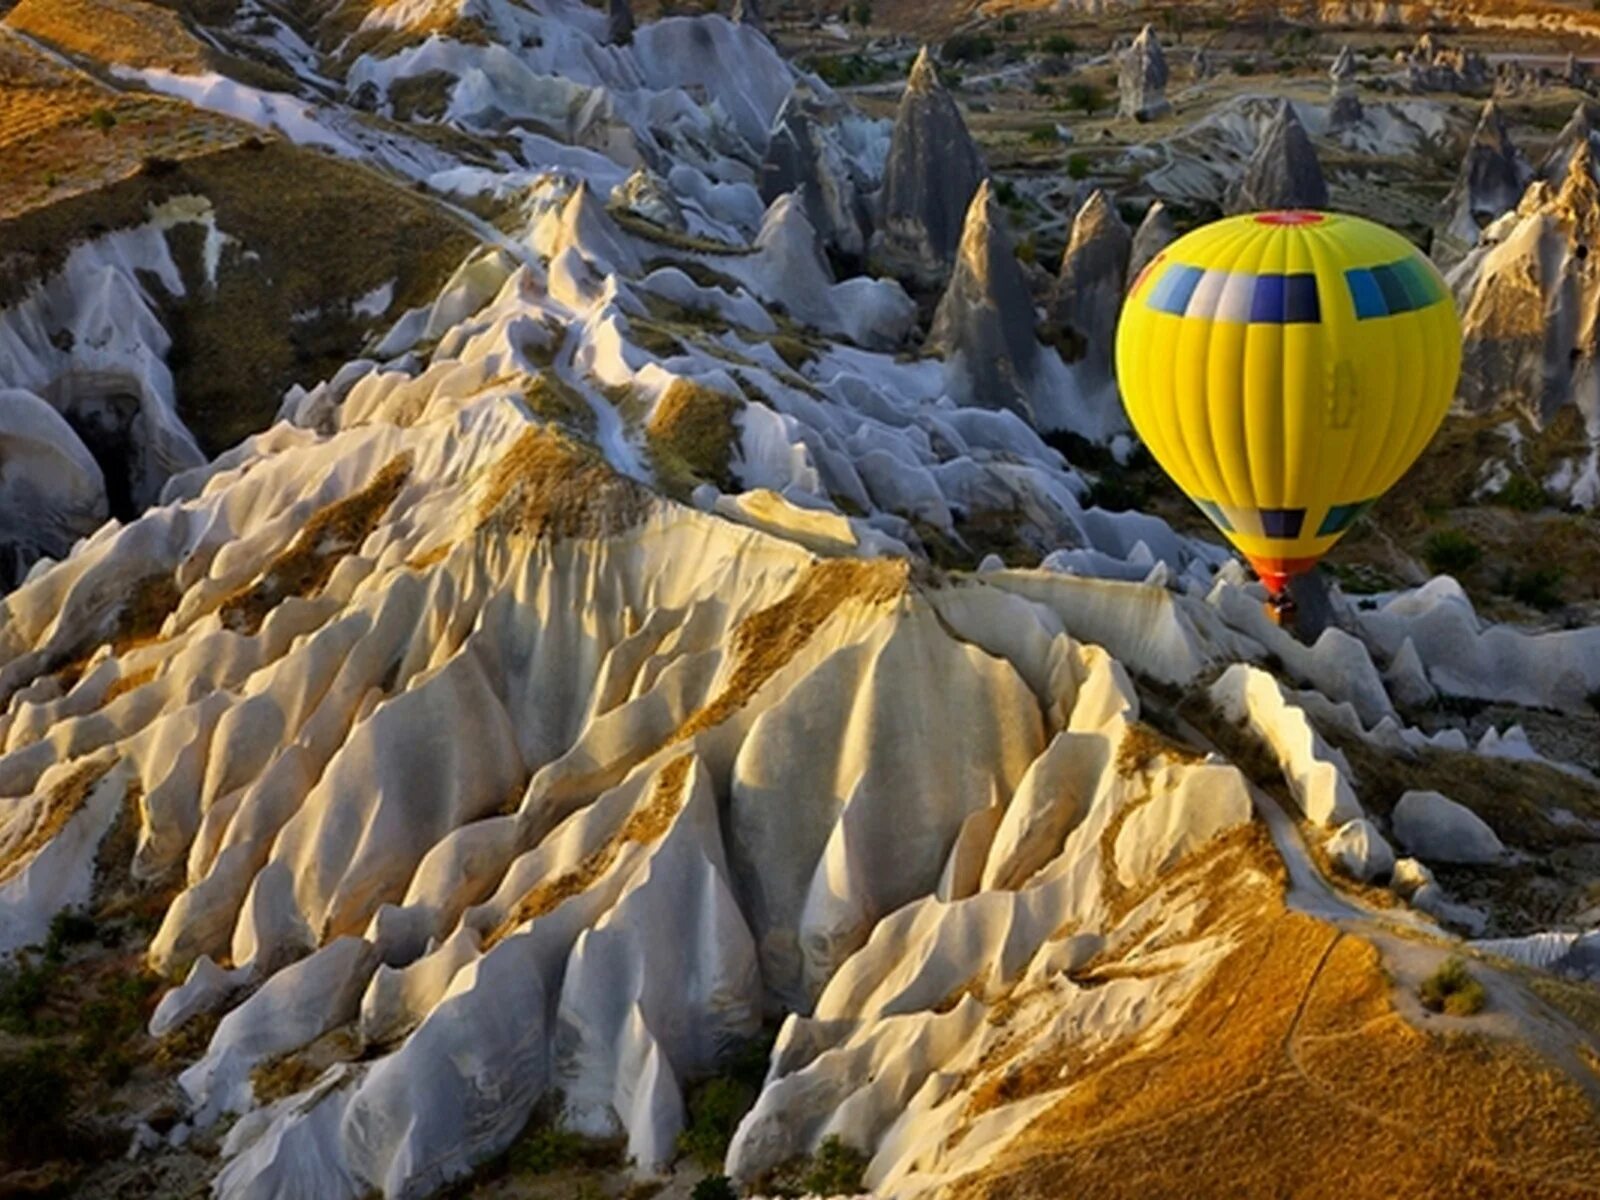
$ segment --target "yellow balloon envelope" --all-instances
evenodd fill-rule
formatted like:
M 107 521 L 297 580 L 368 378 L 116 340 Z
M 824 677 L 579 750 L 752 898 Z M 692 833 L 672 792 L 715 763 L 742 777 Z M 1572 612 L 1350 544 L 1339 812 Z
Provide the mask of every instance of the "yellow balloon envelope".
M 1240 215 L 1202 227 L 1176 241 L 1146 267 L 1129 291 L 1116 337 L 1116 372 L 1131 423 L 1156 460 L 1245 556 L 1274 594 L 1295 574 L 1308 570 L 1415 461 L 1437 430 L 1454 395 L 1461 359 L 1461 330 L 1452 297 L 1436 268 L 1403 237 L 1369 221 L 1343 214 L 1291 211 Z

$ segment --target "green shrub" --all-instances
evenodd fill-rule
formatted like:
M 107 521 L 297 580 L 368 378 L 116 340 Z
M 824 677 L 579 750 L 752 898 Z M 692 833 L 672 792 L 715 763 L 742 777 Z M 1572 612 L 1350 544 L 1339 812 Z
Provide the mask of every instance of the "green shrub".
M 9 1164 L 35 1163 L 59 1156 L 67 1139 L 66 1118 L 69 1081 L 56 1063 L 54 1053 L 41 1046 L 23 1053 L 0 1056 L 0 1161 Z
M 1511 476 L 1493 498 L 1495 504 L 1522 512 L 1537 512 L 1549 506 L 1550 500 L 1544 488 L 1528 476 L 1518 473 Z
M 594 1144 L 582 1136 L 552 1125 L 544 1125 L 523 1136 L 512 1148 L 508 1157 L 508 1165 L 514 1173 L 539 1175 L 589 1164 Z
M 1247 59 L 1237 59 L 1232 62 L 1231 67 L 1234 74 L 1241 76 L 1250 76 L 1255 74 L 1255 64 L 1251 61 Z
M 1005 207 L 1015 209 L 1021 207 L 1022 199 L 1015 186 L 1010 180 L 1000 179 L 995 182 L 994 187 L 995 198 Z
M 1003 32 L 1010 33 L 1016 32 L 1019 27 L 1019 21 L 1015 14 L 1008 13 L 1001 18 L 1000 27 Z
M 939 54 L 941 61 L 948 63 L 970 63 L 992 56 L 995 51 L 995 43 L 993 38 L 985 33 L 953 35 L 942 43 Z
M 873 10 L 871 4 L 864 0 L 858 0 L 851 8 L 851 15 L 855 24 L 864 28 L 871 25 L 873 18 Z
M 1041 96 L 1054 96 L 1054 86 L 1046 80 L 1042 79 L 1035 79 L 1032 85 L 1032 89 L 1033 94 Z
M 115 114 L 105 107 L 100 106 L 92 109 L 87 116 L 87 120 L 90 126 L 103 134 L 109 133 L 118 123 Z
M 1082 180 L 1090 174 L 1090 162 L 1087 156 L 1082 154 L 1074 154 L 1069 157 L 1067 165 L 1067 175 L 1074 180 Z
M 1436 573 L 1459 575 L 1474 566 L 1482 558 L 1482 550 L 1469 536 L 1459 530 L 1451 528 L 1438 531 L 1428 538 L 1423 549 L 1424 558 L 1430 570 Z
M 867 1157 L 854 1147 L 845 1142 L 837 1135 L 829 1135 L 820 1145 L 803 1178 L 803 1186 L 807 1192 L 822 1196 L 854 1195 L 863 1191 L 863 1176 L 868 1163 Z
M 691 1090 L 688 1103 L 689 1117 L 687 1126 L 679 1135 L 678 1150 L 706 1169 L 719 1169 L 725 1160 L 730 1142 L 737 1125 L 754 1102 L 756 1092 L 744 1082 L 729 1076 L 717 1076 L 703 1082 Z
M 1103 94 L 1097 86 L 1089 83 L 1079 82 L 1067 86 L 1065 97 L 1069 106 L 1086 114 L 1092 114 L 1103 105 Z
M 1060 141 L 1054 125 L 1038 125 L 1028 131 L 1027 140 L 1030 144 L 1041 145 L 1053 145 Z
M 1464 961 L 1458 957 L 1452 957 L 1445 962 L 1418 987 L 1419 1000 L 1427 1010 L 1455 1016 L 1471 1016 L 1483 1010 L 1488 999 L 1482 985 L 1468 970 Z
M 739 1200 L 739 1195 L 728 1176 L 719 1174 L 715 1174 L 704 1177 L 696 1183 L 691 1193 L 691 1200 Z
M 1057 33 L 1049 35 L 1042 40 L 1041 47 L 1044 53 L 1052 56 L 1061 57 L 1075 52 L 1077 48 L 1076 43 L 1069 37 L 1063 34 Z
M 38 1033 L 38 1015 L 48 998 L 57 974 L 57 966 L 49 960 L 36 962 L 32 956 L 25 952 L 18 954 L 14 962 L 0 969 L 0 1031 L 22 1036 Z
M 1516 573 L 1502 589 L 1518 602 L 1543 611 L 1550 611 L 1563 606 L 1564 600 L 1560 593 L 1560 587 L 1564 574 L 1560 568 L 1551 566 L 1540 566 Z

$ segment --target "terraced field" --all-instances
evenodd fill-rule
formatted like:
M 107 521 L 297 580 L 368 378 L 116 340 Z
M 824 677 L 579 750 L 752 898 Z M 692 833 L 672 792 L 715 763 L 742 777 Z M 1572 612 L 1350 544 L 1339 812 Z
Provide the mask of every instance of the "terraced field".
M 246 125 L 158 96 L 123 94 L 84 73 L 62 64 L 0 25 L 0 221 L 161 166 L 242 143 L 254 132 Z
M 159 68 L 181 73 L 200 73 L 211 66 L 206 46 L 190 32 L 176 12 L 136 0 L 22 0 L 6 19 L 8 24 L 18 31 L 63 52 L 136 69 Z

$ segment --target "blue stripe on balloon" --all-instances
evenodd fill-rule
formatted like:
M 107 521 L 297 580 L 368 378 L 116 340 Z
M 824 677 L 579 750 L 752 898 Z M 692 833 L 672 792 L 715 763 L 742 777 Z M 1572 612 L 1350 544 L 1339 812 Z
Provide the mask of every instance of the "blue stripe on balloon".
M 1311 273 L 1254 275 L 1204 269 L 1173 263 L 1150 290 L 1146 304 L 1156 311 L 1199 319 L 1273 324 L 1321 322 L 1320 303 L 1315 276 Z
M 1407 313 L 1426 308 L 1446 297 L 1435 275 L 1420 260 L 1409 258 L 1371 268 L 1350 269 L 1345 272 L 1357 319 L 1363 320 Z

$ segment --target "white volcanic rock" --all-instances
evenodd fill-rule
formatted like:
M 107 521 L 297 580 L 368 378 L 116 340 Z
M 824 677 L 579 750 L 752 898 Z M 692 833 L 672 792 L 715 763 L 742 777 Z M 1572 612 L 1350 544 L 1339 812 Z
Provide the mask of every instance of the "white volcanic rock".
M 1389 875 L 1394 871 L 1396 859 L 1392 848 L 1370 821 L 1360 817 L 1342 825 L 1329 836 L 1323 847 L 1330 861 L 1347 876 L 1360 882 L 1369 883 Z
M 1583 100 L 1575 108 L 1571 117 L 1559 133 L 1537 170 L 1537 177 L 1558 185 L 1566 179 L 1572 159 L 1581 145 L 1587 144 L 1592 152 L 1600 152 L 1600 131 L 1596 131 L 1589 103 Z
M 612 191 L 608 201 L 608 208 L 641 217 L 664 229 L 679 232 L 687 232 L 688 226 L 682 205 L 663 179 L 645 167 L 638 167 Z
M 1034 308 L 1000 210 L 987 179 L 975 192 L 967 213 L 955 267 L 931 324 L 926 346 L 946 358 L 948 391 L 961 403 L 1009 409 L 1028 420 L 1034 418 L 1029 399 L 1038 372 L 1041 350 L 1035 334 Z
M 892 271 L 926 288 L 943 282 L 955 260 L 972 197 L 988 173 L 954 100 L 943 86 L 926 46 L 915 60 L 896 114 L 879 203 L 879 231 L 873 242 L 873 255 Z
M 1349 46 L 1343 45 L 1330 68 L 1331 90 L 1331 100 L 1329 114 L 1329 128 L 1335 130 L 1357 124 L 1363 119 L 1363 110 L 1356 88 L 1357 65 Z
M 1126 277 L 1130 287 L 1149 263 L 1178 237 L 1178 232 L 1169 209 L 1163 201 L 1157 200 L 1150 205 L 1133 234 L 1130 249 Z
M 1600 381 L 1595 372 L 1597 344 L 1596 321 L 1600 308 L 1600 268 L 1589 251 L 1600 231 L 1600 187 L 1595 178 L 1595 150 L 1586 140 L 1577 146 L 1558 190 L 1539 182 L 1530 188 L 1515 211 L 1486 231 L 1483 244 L 1449 277 L 1463 315 L 1463 375 L 1458 404 L 1476 414 L 1512 408 L 1542 427 L 1566 404 L 1576 404 L 1592 434 L 1600 434 Z M 1573 497 L 1579 503 L 1594 504 L 1600 497 Z
M 1322 209 L 1328 206 L 1327 186 L 1314 148 L 1292 105 L 1286 100 L 1281 102 L 1247 165 L 1244 174 L 1230 195 L 1229 208 L 1234 212 L 1280 209 Z
M 1103 387 L 1113 379 L 1113 349 L 1117 323 L 1127 285 L 1132 237 L 1108 194 L 1097 188 L 1076 215 L 1055 285 L 1051 314 L 1058 327 L 1081 352 L 1074 361 L 1082 388 L 1089 392 Z M 1159 228 L 1147 232 L 1147 243 L 1159 235 Z
M 1495 102 L 1491 99 L 1485 105 L 1467 148 L 1456 183 L 1443 203 L 1444 216 L 1440 231 L 1446 242 L 1445 247 L 1458 255 L 1478 243 L 1482 229 L 1517 206 L 1532 173 L 1521 153 L 1512 142 L 1509 132 Z
M 1128 888 L 1150 882 L 1185 856 L 1215 837 L 1251 820 L 1252 806 L 1247 784 L 1238 769 L 1230 765 L 1203 765 L 1186 770 L 1178 787 L 1158 789 L 1157 797 L 1132 812 L 1119 830 L 1113 847 L 1118 879 Z
M 788 96 L 773 125 L 761 167 L 760 186 L 762 198 L 769 204 L 785 193 L 796 193 L 825 248 L 851 262 L 864 257 L 869 220 L 866 203 L 857 185 L 855 164 L 845 158 L 836 140 L 826 134 L 825 122 L 829 113 L 809 85 L 800 82 Z
M 1323 826 L 1340 825 L 1362 817 L 1362 811 L 1347 778 L 1350 769 L 1339 752 L 1329 747 L 1312 725 L 1304 711 L 1290 704 L 1279 684 L 1267 673 L 1243 663 L 1230 667 L 1210 688 L 1210 696 L 1229 720 L 1242 724 L 1275 755 L 1303 814 L 1308 820 Z
M 92 532 L 108 515 L 105 482 L 99 466 L 70 425 L 54 408 L 28 390 L 0 389 L 0 593 L 19 582 L 37 558 L 62 558 L 78 539 Z
M 1166 114 L 1171 108 L 1165 94 L 1169 73 L 1162 47 L 1151 25 L 1146 24 L 1128 47 L 1117 56 L 1119 115 L 1141 121 L 1151 120 Z
M 1468 808 L 1434 791 L 1408 791 L 1398 801 L 1391 817 L 1395 837 L 1404 848 L 1416 857 L 1429 862 L 1488 864 L 1498 862 L 1504 857 L 1505 847 L 1491 827 Z

